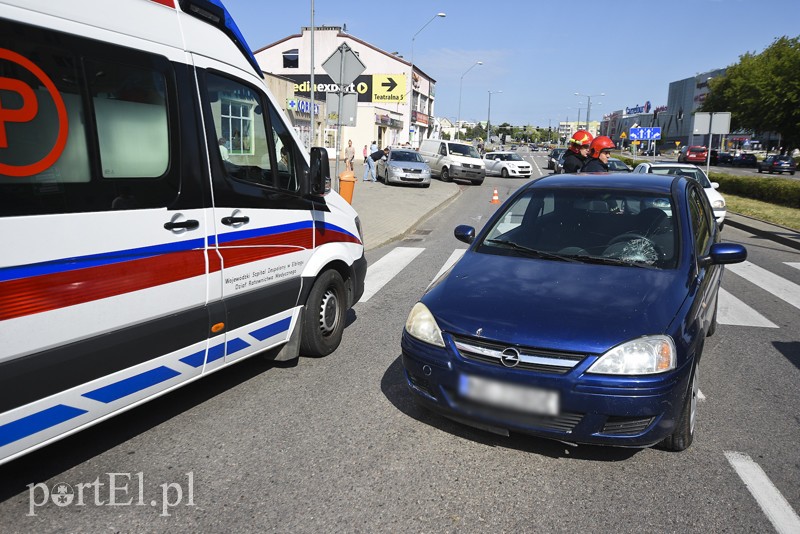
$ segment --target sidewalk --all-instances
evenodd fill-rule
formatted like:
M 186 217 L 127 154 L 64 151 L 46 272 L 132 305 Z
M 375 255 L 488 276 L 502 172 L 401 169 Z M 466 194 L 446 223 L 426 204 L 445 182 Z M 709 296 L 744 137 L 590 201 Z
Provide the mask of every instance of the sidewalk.
M 401 238 L 420 222 L 455 198 L 461 191 L 456 183 L 444 183 L 437 179 L 432 179 L 430 187 L 387 185 L 381 182 L 363 182 L 364 166 L 363 161 L 356 161 L 354 167 L 356 181 L 354 189 L 352 206 L 358 211 L 363 230 L 365 249 L 370 250 Z M 335 173 L 335 161 L 330 161 L 331 175 Z M 339 173 L 344 172 L 344 165 L 341 161 L 339 167 Z
M 740 214 L 728 212 L 725 221 L 726 225 L 747 231 L 753 234 L 779 243 L 800 251 L 800 232 L 784 227 L 776 225 Z

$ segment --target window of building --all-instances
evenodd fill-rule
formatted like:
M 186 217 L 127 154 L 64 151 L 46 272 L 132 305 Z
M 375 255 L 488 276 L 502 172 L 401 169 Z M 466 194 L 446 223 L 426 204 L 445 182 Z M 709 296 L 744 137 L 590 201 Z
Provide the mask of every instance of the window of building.
M 299 68 L 299 56 L 298 49 L 291 49 L 283 52 L 283 68 Z

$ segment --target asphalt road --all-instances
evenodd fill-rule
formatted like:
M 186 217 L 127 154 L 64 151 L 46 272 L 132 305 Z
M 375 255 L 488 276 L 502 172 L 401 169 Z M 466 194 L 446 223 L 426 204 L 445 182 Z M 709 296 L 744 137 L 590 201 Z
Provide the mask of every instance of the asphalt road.
M 399 241 L 367 252 L 371 269 L 383 264 L 398 271 L 352 311 L 341 348 L 324 359 L 301 358 L 296 366 L 275 366 L 255 357 L 0 468 L 0 522 L 3 532 L 102 531 L 147 532 L 273 531 L 288 532 L 753 532 L 792 531 L 800 503 L 800 468 L 796 447 L 800 439 L 800 291 L 800 252 L 726 226 L 723 239 L 747 245 L 750 263 L 788 283 L 731 272 L 725 274 L 722 288 L 773 326 L 753 326 L 741 312 L 723 314 L 717 334 L 705 345 L 697 435 L 693 446 L 683 453 L 572 446 L 523 436 L 501 437 L 452 422 L 416 407 L 406 389 L 399 361 L 399 341 L 408 310 L 456 251 L 467 247 L 451 236 L 456 224 L 482 225 L 498 205 L 488 203 L 495 187 L 502 201 L 525 180 L 488 178 L 482 187 L 464 186 L 460 197 Z M 72 488 L 73 501 L 60 506 L 51 496 L 61 483 Z M 759 468 L 768 481 L 748 484 L 767 504 L 760 504 L 744 480 Z M 778 527 L 763 508 L 783 498 L 788 508 L 778 509 Z M 543 151 L 531 158 L 542 169 Z

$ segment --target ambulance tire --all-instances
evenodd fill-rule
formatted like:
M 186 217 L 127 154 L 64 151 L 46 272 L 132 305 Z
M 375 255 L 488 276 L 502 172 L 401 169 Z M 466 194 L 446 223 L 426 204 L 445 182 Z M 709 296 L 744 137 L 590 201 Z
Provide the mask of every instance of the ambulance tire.
M 326 270 L 318 277 L 311 289 L 305 308 L 304 320 L 300 351 L 303 356 L 318 357 L 325 356 L 333 352 L 340 344 L 345 324 L 347 295 L 344 283 L 340 274 L 334 270 Z

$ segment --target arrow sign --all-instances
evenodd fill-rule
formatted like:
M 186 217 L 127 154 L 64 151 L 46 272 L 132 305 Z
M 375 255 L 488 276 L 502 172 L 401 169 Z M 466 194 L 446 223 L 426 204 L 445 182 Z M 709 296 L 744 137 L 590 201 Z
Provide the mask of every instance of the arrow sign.
M 395 88 L 396 88 L 398 84 L 397 83 L 393 78 L 387 78 L 387 81 L 382 83 L 381 86 L 383 87 L 387 87 L 386 92 L 390 92 Z
M 661 127 L 640 127 L 634 128 L 633 126 L 630 130 L 630 140 L 661 140 Z

